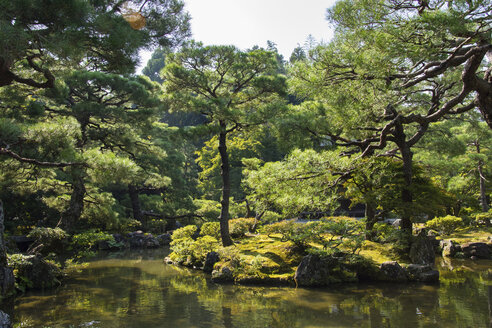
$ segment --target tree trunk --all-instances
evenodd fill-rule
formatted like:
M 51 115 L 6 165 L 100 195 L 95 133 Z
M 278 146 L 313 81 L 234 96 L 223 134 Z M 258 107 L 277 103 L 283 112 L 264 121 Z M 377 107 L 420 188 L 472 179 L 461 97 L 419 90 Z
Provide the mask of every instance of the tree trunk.
M 14 290 L 15 279 L 13 274 L 13 270 L 7 266 L 7 256 L 5 244 L 4 239 L 4 212 L 3 203 L 0 198 L 0 298 L 10 295 Z
M 487 198 L 485 180 L 483 173 L 482 162 L 480 161 L 478 166 L 478 170 L 480 182 L 480 203 L 482 211 L 483 212 L 487 212 L 489 208 L 487 201 Z
M 488 211 L 487 195 L 486 192 L 485 179 L 483 173 L 483 164 L 482 160 L 478 160 L 478 166 L 477 168 L 479 176 L 480 194 L 480 205 L 483 213 Z M 481 153 L 480 144 L 478 140 L 474 142 L 476 143 L 475 144 L 478 155 L 479 154 Z
M 132 185 L 128 185 L 128 189 L 129 195 L 131 201 L 133 216 L 134 219 L 140 221 L 138 222 L 142 222 L 143 215 L 141 210 L 139 198 L 139 194 L 136 188 Z
M 403 165 L 404 185 L 402 189 L 401 198 L 403 205 L 403 215 L 401 219 L 401 229 L 405 231 L 408 235 L 412 235 L 412 228 L 411 213 L 413 197 L 411 189 L 413 169 L 412 171 L 412 161 L 413 155 L 409 147 L 405 143 L 405 146 L 400 149 L 402 156 L 403 161 Z
M 219 136 L 219 152 L 221 159 L 222 164 L 221 165 L 222 191 L 221 208 L 220 217 L 219 215 L 221 237 L 223 246 L 229 246 L 234 244 L 230 236 L 229 231 L 229 209 L 230 187 L 230 168 L 228 156 L 227 151 L 226 139 L 227 135 L 226 126 L 225 122 L 220 121 L 220 126 L 221 128 Z
M 63 214 L 62 221 L 62 227 L 68 232 L 73 231 L 75 225 L 79 220 L 81 215 L 84 208 L 84 198 L 86 191 L 82 171 L 78 171 L 73 173 L 72 178 L 72 192 L 69 207 Z
M 365 206 L 366 227 L 366 232 L 365 236 L 366 240 L 372 240 L 373 236 L 373 229 L 374 225 L 376 222 L 376 212 L 372 204 L 366 203 Z

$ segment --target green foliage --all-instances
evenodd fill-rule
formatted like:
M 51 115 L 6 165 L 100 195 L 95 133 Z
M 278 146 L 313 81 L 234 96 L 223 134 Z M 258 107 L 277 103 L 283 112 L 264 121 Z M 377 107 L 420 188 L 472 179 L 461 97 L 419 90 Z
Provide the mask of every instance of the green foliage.
M 280 234 L 282 241 L 291 241 L 297 246 L 302 249 L 306 249 L 313 244 L 320 245 L 325 251 L 332 252 L 343 249 L 353 253 L 360 249 L 364 240 L 363 227 L 362 223 L 352 218 L 338 217 L 333 217 L 329 218 L 324 218 L 319 221 L 315 221 L 304 223 L 292 221 L 282 221 L 264 226 L 261 230 L 269 236 Z
M 197 233 L 198 229 L 195 225 L 187 225 L 187 226 L 180 228 L 177 229 L 173 232 L 172 237 L 173 240 L 185 239 L 187 238 L 192 239 L 195 235 Z
M 206 222 L 201 226 L 200 231 L 200 235 L 205 236 L 209 236 L 213 237 L 218 240 L 219 238 L 220 240 L 220 223 L 218 222 Z
M 445 235 L 448 235 L 452 233 L 457 229 L 463 225 L 463 221 L 462 218 L 449 215 L 442 217 L 437 217 L 433 219 L 426 222 L 426 225 L 428 228 L 436 230 Z
M 221 160 L 218 149 L 218 136 L 213 136 L 210 140 L 206 141 L 204 146 L 200 150 L 196 152 L 197 157 L 196 162 L 200 168 L 198 188 L 204 198 L 218 200 L 220 199 L 221 185 L 222 182 L 220 173 L 221 171 Z M 231 196 L 236 199 L 244 199 L 245 196 L 241 186 L 241 181 L 243 177 L 243 165 L 242 160 L 245 158 L 254 158 L 260 155 L 258 150 L 260 145 L 259 141 L 244 137 L 244 136 L 229 135 L 227 139 L 227 147 L 230 167 L 231 191 Z
M 207 200 L 195 199 L 193 202 L 195 206 L 196 208 L 197 206 L 196 213 L 201 216 L 202 216 L 208 221 L 216 220 L 219 217 L 220 213 L 220 203 L 216 201 L 212 200 Z
M 382 243 L 388 243 L 396 241 L 398 239 L 396 235 L 395 235 L 398 230 L 390 224 L 389 224 L 382 222 L 377 222 L 374 224 L 373 231 L 374 236 L 373 240 Z
M 202 264 L 205 260 L 207 254 L 212 251 L 216 251 L 219 247 L 219 243 L 217 239 L 211 236 L 204 236 L 196 239 L 190 247 L 192 254 L 192 263 L 197 263 Z
M 492 224 L 492 209 L 489 209 L 489 211 L 484 213 L 479 213 L 475 215 L 475 219 L 473 223 L 478 226 L 491 226 Z
M 229 220 L 229 230 L 232 237 L 236 238 L 240 238 L 244 237 L 246 233 L 252 231 L 253 227 L 255 223 L 255 219 L 253 218 L 239 218 L 235 219 Z
M 54 228 L 37 227 L 32 229 L 27 236 L 31 238 L 35 239 L 35 241 L 41 244 L 50 244 L 54 242 L 61 241 L 67 238 L 68 234 L 65 231 L 58 227 Z
M 172 252 L 169 256 L 172 261 L 186 265 L 202 265 L 208 253 L 217 249 L 219 245 L 218 239 L 209 235 L 204 235 L 195 240 L 192 238 L 195 234 L 197 230 L 196 226 L 191 225 L 175 230 L 172 236 L 171 249 Z M 210 224 L 205 230 L 212 226 Z
M 71 243 L 72 249 L 78 258 L 94 256 L 97 244 L 104 241 L 108 242 L 112 246 L 119 247 L 117 246 L 122 246 L 117 243 L 112 235 L 106 232 L 88 231 L 82 233 L 73 235 Z
M 60 252 L 63 248 L 64 244 L 69 236 L 65 231 L 58 227 L 54 228 L 37 227 L 32 229 L 27 236 L 35 240 L 35 246 L 38 250 L 44 254 L 47 254 L 51 252 Z
M 173 239 L 170 244 L 171 253 L 168 257 L 174 262 L 185 265 L 192 265 L 193 256 L 192 247 L 195 241 L 188 237 L 184 238 L 178 239 Z

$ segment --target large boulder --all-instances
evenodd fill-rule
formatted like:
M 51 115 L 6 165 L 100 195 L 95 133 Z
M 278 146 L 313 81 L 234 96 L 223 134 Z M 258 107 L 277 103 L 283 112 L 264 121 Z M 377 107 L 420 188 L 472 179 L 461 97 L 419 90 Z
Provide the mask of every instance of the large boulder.
M 408 277 L 405 269 L 399 265 L 396 261 L 386 261 L 388 262 L 383 262 L 380 267 L 380 280 L 384 281 L 393 282 L 404 282 L 408 281 Z
M 443 257 L 454 257 L 456 253 L 461 251 L 461 249 L 460 245 L 455 242 L 451 240 L 440 240 L 439 248 Z
M 1 268 L 0 266 L 0 298 L 2 297 L 11 295 L 14 292 L 15 280 L 12 268 L 6 266 L 2 266 Z
M 207 253 L 203 268 L 203 271 L 207 273 L 212 273 L 214 265 L 220 260 L 219 254 L 217 252 L 213 251 L 208 253 Z
M 2 311 L 0 311 L 0 328 L 12 328 L 12 324 L 9 315 Z
M 487 244 L 482 242 L 472 242 L 470 243 L 466 243 L 461 245 L 462 252 L 464 253 L 465 257 L 475 257 L 481 259 L 490 259 L 491 257 L 491 252 Z
M 311 254 L 304 257 L 296 270 L 295 276 L 294 278 L 298 286 L 308 287 L 315 286 L 326 286 L 334 283 L 347 282 L 353 282 L 358 280 L 356 272 L 348 269 L 344 263 L 342 257 L 337 257 L 331 256 L 321 257 L 315 254 Z
M 416 264 L 427 264 L 434 265 L 435 259 L 435 253 L 434 246 L 431 240 L 429 239 L 425 230 L 422 230 L 415 239 L 411 246 L 409 256 L 412 262 Z
M 433 269 L 430 265 L 411 264 L 406 267 L 407 275 L 410 281 L 424 282 L 427 283 L 434 283 L 439 282 L 439 271 Z

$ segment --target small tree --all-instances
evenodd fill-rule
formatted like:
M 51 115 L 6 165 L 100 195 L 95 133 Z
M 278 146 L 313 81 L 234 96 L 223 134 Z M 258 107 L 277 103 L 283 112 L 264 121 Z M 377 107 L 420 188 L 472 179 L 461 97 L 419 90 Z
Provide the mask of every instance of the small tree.
M 167 59 L 168 63 L 162 72 L 169 102 L 172 109 L 190 111 L 200 113 L 207 118 L 207 125 L 214 134 L 218 136 L 218 149 L 221 161 L 221 169 L 222 187 L 220 220 L 221 224 L 221 235 L 223 246 L 232 245 L 228 227 L 230 188 L 230 166 L 226 140 L 228 134 L 265 123 L 268 117 L 274 115 L 278 106 L 278 95 L 284 92 L 285 78 L 277 73 L 278 64 L 273 53 L 260 49 L 243 52 L 232 46 L 210 46 L 204 47 L 201 43 L 191 42 L 178 53 L 169 55 Z

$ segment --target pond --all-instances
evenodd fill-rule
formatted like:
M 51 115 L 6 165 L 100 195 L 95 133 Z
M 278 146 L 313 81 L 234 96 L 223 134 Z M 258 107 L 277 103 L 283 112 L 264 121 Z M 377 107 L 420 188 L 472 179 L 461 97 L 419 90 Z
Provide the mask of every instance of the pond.
M 204 273 L 164 264 L 162 260 L 168 250 L 157 250 L 107 254 L 104 258 L 96 259 L 87 266 L 75 273 L 60 287 L 54 290 L 31 292 L 17 298 L 9 310 L 7 303 L 3 305 L 3 310 L 12 314 L 15 327 L 213 327 L 455 327 L 491 327 L 492 295 L 492 261 L 440 260 L 441 281 L 440 285 L 406 284 L 344 284 L 321 289 L 309 289 L 286 287 L 257 287 L 214 284 Z

